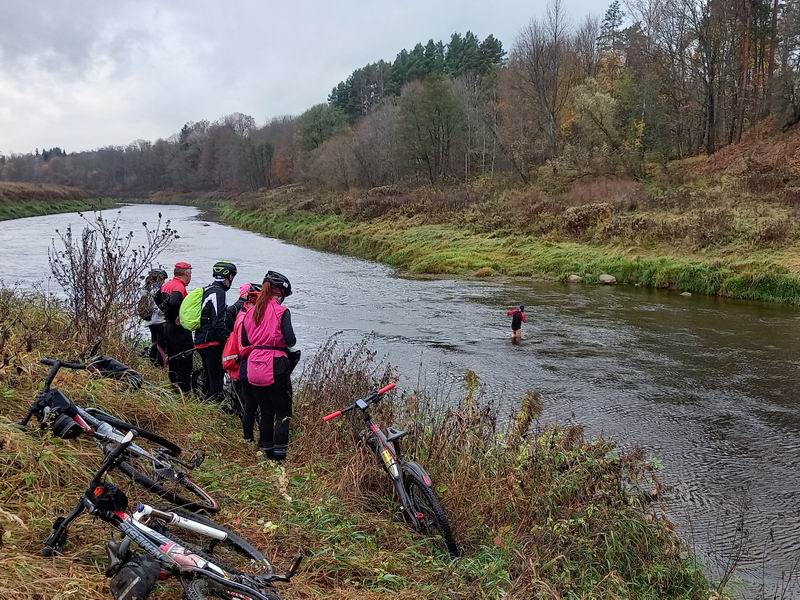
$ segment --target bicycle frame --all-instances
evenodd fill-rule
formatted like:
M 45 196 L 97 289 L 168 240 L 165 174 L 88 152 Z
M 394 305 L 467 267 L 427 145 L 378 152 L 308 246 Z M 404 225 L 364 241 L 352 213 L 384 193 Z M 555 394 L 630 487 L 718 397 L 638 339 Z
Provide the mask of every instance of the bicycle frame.
M 214 543 L 227 540 L 227 532 L 172 512 L 162 511 L 146 504 L 139 504 L 133 513 L 117 510 L 110 511 L 99 508 L 93 498 L 104 476 L 120 459 L 130 446 L 136 435 L 136 431 L 129 431 L 120 442 L 107 456 L 75 508 L 68 516 L 57 520 L 42 552 L 47 556 L 59 550 L 66 538 L 66 531 L 72 521 L 85 512 L 109 524 L 140 547 L 143 551 L 158 561 L 169 572 L 178 576 L 193 573 L 213 581 L 232 593 L 230 598 L 250 598 L 254 600 L 272 600 L 255 586 L 267 585 L 277 581 L 288 582 L 298 569 L 303 556 L 297 556 L 287 575 L 278 575 L 271 571 L 263 575 L 249 576 L 232 574 L 210 560 L 191 551 L 169 537 L 148 526 L 145 521 L 154 518 L 208 538 Z
M 421 471 L 421 475 L 430 482 L 430 478 L 417 463 L 409 462 L 404 459 L 398 443 L 400 436 L 395 440 L 389 440 L 378 423 L 372 419 L 369 409 L 370 404 L 376 403 L 384 395 L 396 387 L 396 383 L 391 383 L 362 399 L 357 400 L 352 405 L 323 417 L 323 421 L 329 421 L 355 409 L 360 409 L 368 429 L 359 436 L 375 454 L 381 464 L 392 480 L 393 486 L 402 510 L 407 516 L 415 530 L 420 530 L 423 526 L 418 515 L 413 508 L 413 503 L 409 496 L 403 476 L 403 468 Z
M 85 435 L 94 439 L 98 445 L 111 444 L 118 444 L 122 442 L 124 434 L 109 424 L 97 419 L 87 411 L 70 400 L 70 402 L 78 413 L 71 418 L 79 426 Z M 51 390 L 52 383 L 59 370 L 63 367 L 78 370 L 86 369 L 86 364 L 70 363 L 54 359 L 44 359 L 39 362 L 51 365 L 51 370 L 45 382 L 42 392 L 45 393 Z M 128 447 L 128 451 L 132 454 L 146 459 L 152 462 L 155 467 L 161 469 L 170 469 L 171 465 L 165 462 L 159 457 L 149 452 L 137 444 L 131 443 Z M 26 425 L 34 415 L 41 421 L 42 417 L 37 409 L 48 410 L 51 406 L 38 407 L 38 399 L 30 408 L 26 415 L 20 422 L 21 427 Z M 170 454 L 170 459 L 187 468 L 192 469 L 195 465 L 185 462 Z

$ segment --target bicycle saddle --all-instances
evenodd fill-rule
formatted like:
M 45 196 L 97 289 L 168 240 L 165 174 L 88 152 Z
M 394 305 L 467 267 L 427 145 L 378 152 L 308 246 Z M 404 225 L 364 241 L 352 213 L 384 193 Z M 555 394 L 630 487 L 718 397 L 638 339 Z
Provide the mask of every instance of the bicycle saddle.
M 390 426 L 387 429 L 388 436 L 387 437 L 387 442 L 391 442 L 399 440 L 408 435 L 409 432 L 396 429 Z

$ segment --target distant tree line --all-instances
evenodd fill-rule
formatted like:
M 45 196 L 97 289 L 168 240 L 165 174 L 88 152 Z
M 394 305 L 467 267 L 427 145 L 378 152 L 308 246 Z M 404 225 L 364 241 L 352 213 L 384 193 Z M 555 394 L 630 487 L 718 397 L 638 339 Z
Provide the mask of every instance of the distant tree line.
M 228 190 L 250 190 L 302 181 L 335 188 L 383 186 L 401 181 L 449 182 L 508 172 L 528 183 L 543 164 L 580 173 L 621 173 L 640 178 L 646 162 L 685 158 L 738 142 L 746 130 L 767 116 L 785 129 L 800 121 L 800 0 L 639 0 L 613 1 L 602 17 L 589 16 L 576 24 L 567 19 L 562 0 L 551 0 L 545 15 L 525 25 L 508 53 L 493 35 L 481 40 L 471 32 L 453 34 L 448 43 L 430 41 L 399 52 L 393 62 L 380 60 L 357 69 L 332 89 L 327 101 L 297 116 L 278 117 L 260 127 L 251 116 L 235 113 L 219 120 L 188 123 L 171 138 L 67 154 L 58 148 L 32 154 L 0 157 L 0 178 L 61 183 L 111 192 Z

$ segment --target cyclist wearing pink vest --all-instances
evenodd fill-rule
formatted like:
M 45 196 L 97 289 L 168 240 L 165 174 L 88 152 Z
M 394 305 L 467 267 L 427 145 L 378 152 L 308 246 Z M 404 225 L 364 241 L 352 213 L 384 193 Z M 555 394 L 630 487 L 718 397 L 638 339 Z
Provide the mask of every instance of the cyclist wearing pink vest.
M 289 431 L 289 422 L 292 412 L 291 364 L 288 351 L 296 342 L 289 311 L 281 302 L 292 293 L 290 281 L 280 273 L 269 271 L 263 281 L 261 293 L 253 309 L 249 310 L 244 317 L 241 334 L 241 347 L 245 349 L 246 357 L 241 369 L 245 400 L 243 419 L 243 431 L 245 439 L 252 440 L 256 409 L 260 409 L 260 446 L 266 457 L 279 461 L 285 460 L 287 454 Z

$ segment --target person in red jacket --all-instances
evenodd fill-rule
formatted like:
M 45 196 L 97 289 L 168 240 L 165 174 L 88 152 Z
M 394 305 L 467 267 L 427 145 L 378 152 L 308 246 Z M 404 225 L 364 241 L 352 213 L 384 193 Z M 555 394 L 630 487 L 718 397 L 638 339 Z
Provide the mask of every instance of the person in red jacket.
M 157 300 L 166 321 L 164 333 L 170 381 L 185 393 L 190 392 L 192 364 L 192 353 L 194 346 L 191 332 L 181 326 L 179 320 L 179 312 L 180 306 L 187 293 L 186 286 L 191 282 L 192 274 L 192 266 L 187 262 L 177 262 L 174 268 L 174 277 L 162 286 Z
M 292 387 L 290 378 L 292 366 L 288 350 L 297 343 L 289 311 L 281 302 L 292 293 L 290 281 L 280 273 L 269 271 L 263 280 L 261 293 L 254 307 L 244 315 L 241 334 L 241 347 L 245 349 L 246 356 L 241 369 L 245 399 L 243 419 L 244 439 L 252 439 L 256 409 L 260 410 L 259 428 L 260 434 L 259 444 L 266 458 L 283 461 L 287 455 L 289 432 L 289 421 L 292 415 Z
M 512 308 L 507 311 L 507 316 L 512 317 L 511 330 L 512 328 L 512 341 L 518 341 L 522 339 L 521 327 L 522 323 L 527 323 L 527 318 L 525 312 L 525 305 L 521 304 L 518 308 Z

